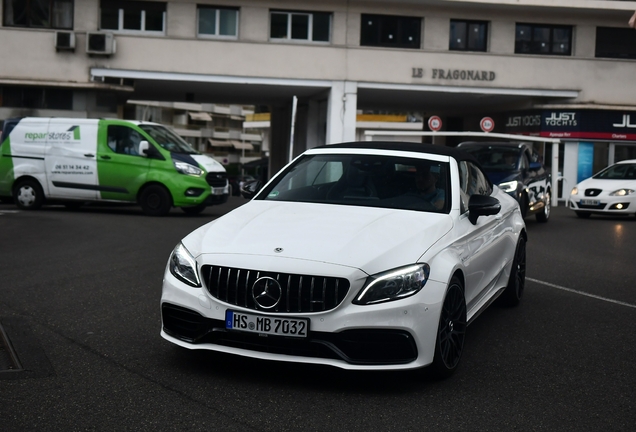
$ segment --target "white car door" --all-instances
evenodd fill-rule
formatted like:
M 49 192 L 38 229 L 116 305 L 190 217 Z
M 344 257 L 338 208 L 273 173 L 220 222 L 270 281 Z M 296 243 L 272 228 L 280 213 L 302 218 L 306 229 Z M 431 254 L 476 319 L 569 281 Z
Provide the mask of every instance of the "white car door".
M 50 198 L 61 198 L 93 200 L 98 197 L 97 187 L 98 183 L 97 165 L 96 161 L 98 121 L 82 119 L 58 119 L 52 118 L 49 124 L 46 145 L 47 149 L 45 161 L 49 194 Z
M 489 195 L 493 192 L 484 174 L 472 163 L 462 161 L 460 165 L 460 172 L 464 171 L 464 178 L 468 180 L 464 185 L 463 197 L 465 213 L 460 216 L 457 228 L 458 242 L 462 250 L 461 260 L 464 266 L 465 276 L 465 295 L 469 318 L 472 311 L 479 309 L 501 285 L 505 284 L 508 280 L 501 280 L 502 272 L 510 260 L 510 237 L 505 235 L 507 230 L 505 213 L 507 206 L 503 206 L 499 214 L 488 216 L 480 216 L 474 225 L 468 218 L 468 204 L 469 196 L 473 194 Z

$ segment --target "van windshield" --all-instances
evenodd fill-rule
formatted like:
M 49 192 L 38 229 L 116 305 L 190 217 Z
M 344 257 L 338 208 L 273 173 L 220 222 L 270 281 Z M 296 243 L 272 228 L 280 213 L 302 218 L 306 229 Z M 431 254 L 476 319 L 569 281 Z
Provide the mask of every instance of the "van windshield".
M 200 154 L 192 148 L 189 143 L 188 143 L 175 133 L 169 129 L 165 127 L 157 125 L 141 124 L 138 126 L 159 144 L 164 149 L 172 153 L 191 154 Z

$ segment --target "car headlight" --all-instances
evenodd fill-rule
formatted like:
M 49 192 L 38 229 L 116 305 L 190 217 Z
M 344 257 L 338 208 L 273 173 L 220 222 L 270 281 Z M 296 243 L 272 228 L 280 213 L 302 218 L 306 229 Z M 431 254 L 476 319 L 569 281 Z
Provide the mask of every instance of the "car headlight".
M 173 251 L 169 259 L 169 268 L 172 275 L 183 282 L 194 287 L 202 287 L 201 282 L 197 270 L 197 265 L 195 260 L 182 243 L 179 243 Z
M 519 181 L 514 180 L 513 181 L 505 182 L 499 184 L 499 188 L 503 190 L 503 191 L 507 193 L 512 192 L 517 190 L 518 182 Z
M 429 264 L 416 264 L 370 276 L 365 286 L 359 293 L 353 302 L 354 304 L 363 305 L 368 305 L 401 299 L 416 294 L 427 282 L 430 272 Z
M 635 191 L 631 189 L 620 189 L 608 194 L 611 196 L 624 196 L 629 195 L 634 193 Z
M 577 195 L 578 193 L 578 187 L 574 187 L 571 192 L 571 195 Z
M 198 167 L 185 162 L 177 161 L 173 161 L 175 168 L 179 173 L 187 175 L 197 176 L 201 176 L 204 171 Z

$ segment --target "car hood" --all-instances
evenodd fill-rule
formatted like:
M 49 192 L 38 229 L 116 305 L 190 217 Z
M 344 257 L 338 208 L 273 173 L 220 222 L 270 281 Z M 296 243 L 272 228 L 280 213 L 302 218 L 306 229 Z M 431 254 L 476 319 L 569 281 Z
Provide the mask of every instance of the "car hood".
M 199 154 L 194 154 L 190 156 L 202 167 L 208 172 L 225 172 L 225 169 L 222 164 L 218 162 L 214 159 L 208 156 Z
M 620 179 L 616 180 L 608 179 L 599 179 L 589 178 L 584 180 L 576 186 L 583 191 L 586 189 L 591 188 L 600 189 L 608 193 L 621 189 L 636 189 L 636 180 L 630 180 Z
M 183 243 L 193 256 L 198 257 L 203 254 L 236 255 L 241 262 L 248 262 L 246 255 L 311 261 L 357 268 L 369 274 L 414 263 L 436 242 L 452 229 L 452 220 L 450 215 L 412 211 L 350 206 L 253 200 L 220 218 L 198 229 L 184 239 Z M 205 262 L 214 259 L 206 255 Z
M 519 179 L 520 175 L 519 171 L 486 171 L 486 174 L 493 184 L 497 184 L 497 185 L 501 183 Z

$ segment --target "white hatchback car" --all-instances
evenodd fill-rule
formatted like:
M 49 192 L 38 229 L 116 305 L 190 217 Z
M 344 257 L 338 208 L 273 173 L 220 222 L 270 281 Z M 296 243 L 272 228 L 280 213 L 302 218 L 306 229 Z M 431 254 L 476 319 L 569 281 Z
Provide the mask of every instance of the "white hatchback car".
M 461 358 L 467 325 L 499 296 L 512 306 L 519 303 L 524 289 L 526 229 L 516 201 L 491 183 L 471 155 L 451 148 L 424 144 L 366 142 L 331 145 L 305 151 L 261 188 L 259 183 L 248 184 L 243 191 L 253 200 L 187 235 L 172 252 L 165 272 L 161 302 L 162 338 L 188 349 L 204 349 L 269 360 L 330 365 L 346 369 L 370 370 L 419 368 L 432 364 L 437 373 L 446 377 L 455 370 Z
M 632 215 L 636 215 L 636 160 L 624 160 L 608 167 L 591 177 L 579 183 L 572 189 L 569 201 L 569 208 L 575 211 L 580 218 L 587 218 L 594 214 Z

